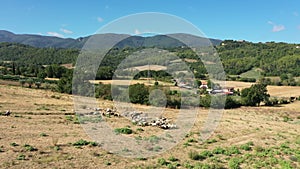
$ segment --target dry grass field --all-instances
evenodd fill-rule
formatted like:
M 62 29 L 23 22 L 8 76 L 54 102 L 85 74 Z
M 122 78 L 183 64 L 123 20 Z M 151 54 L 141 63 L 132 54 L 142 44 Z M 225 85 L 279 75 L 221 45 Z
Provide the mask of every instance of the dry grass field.
M 119 156 L 103 150 L 100 145 L 73 146 L 79 139 L 93 141 L 86 133 L 80 124 L 77 124 L 73 117 L 73 103 L 72 96 L 43 90 L 31 89 L 14 86 L 0 85 L 0 113 L 11 110 L 11 116 L 0 116 L 0 168 L 173 168 L 186 168 L 204 165 L 214 168 L 232 168 L 236 162 L 241 168 L 283 168 L 287 166 L 300 169 L 300 146 L 300 112 L 299 101 L 280 107 L 246 107 L 230 110 L 225 110 L 219 125 L 212 136 L 205 142 L 199 142 L 199 132 L 205 121 L 209 111 L 199 108 L 196 123 L 183 141 L 173 148 L 156 156 L 145 159 L 141 158 L 132 159 Z M 142 127 L 144 131 L 137 131 L 140 127 L 128 122 L 122 117 L 112 117 L 107 119 L 113 127 L 121 127 L 130 126 L 134 133 L 130 137 L 155 135 L 163 130 L 151 127 Z M 112 102 L 99 100 L 99 107 L 105 108 L 114 106 Z M 165 116 L 174 119 L 176 115 L 172 109 L 166 109 Z M 188 155 L 192 152 L 203 154 L 200 159 L 194 160 Z M 151 109 L 151 107 L 137 105 L 136 109 L 143 110 Z M 213 155 L 206 154 L 213 151 Z M 238 163 L 236 159 L 243 159 Z M 275 89 L 269 91 L 276 93 Z M 285 87 L 282 91 L 289 90 Z M 249 144 L 251 149 L 246 149 Z M 226 149 L 226 153 L 221 151 Z M 165 164 L 162 158 L 166 160 Z M 216 151 L 220 150 L 220 154 Z
M 298 86 L 267 86 L 268 93 L 272 96 L 277 97 L 299 97 L 300 95 L 300 87 Z M 234 87 L 236 89 L 241 89 L 239 90 L 250 87 L 253 83 L 244 82 L 234 81 L 226 81 L 226 86 L 230 87 Z

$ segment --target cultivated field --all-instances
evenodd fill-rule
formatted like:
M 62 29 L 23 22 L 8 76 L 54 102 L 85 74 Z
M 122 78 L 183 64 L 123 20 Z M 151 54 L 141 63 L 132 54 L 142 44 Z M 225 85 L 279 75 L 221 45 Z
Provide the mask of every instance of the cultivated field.
M 214 168 L 221 167 L 229 168 L 237 162 L 243 168 L 271 168 L 270 166 L 277 168 L 283 168 L 289 165 L 294 168 L 300 168 L 299 156 L 300 142 L 300 112 L 299 101 L 280 107 L 256 107 L 252 108 L 246 107 L 225 111 L 217 129 L 209 140 L 205 142 L 198 141 L 199 134 L 208 114 L 208 110 L 198 109 L 197 119 L 194 126 L 185 139 L 172 149 L 159 155 L 145 159 L 141 158 L 134 159 L 121 157 L 110 153 L 102 149 L 100 145 L 91 144 L 83 146 L 73 145 L 81 139 L 92 142 L 94 141 L 86 134 L 81 125 L 76 122 L 73 113 L 73 103 L 72 96 L 43 90 L 23 88 L 14 86 L 0 85 L 0 112 L 11 110 L 12 116 L 0 116 L 0 168 L 140 168 L 169 168 L 173 167 L 184 168 L 206 165 Z M 162 129 L 136 126 L 121 117 L 112 117 L 107 120 L 113 127 L 121 127 L 130 126 L 134 133 L 129 136 L 134 137 L 140 136 L 147 137 L 162 132 Z M 98 100 L 99 107 L 106 108 L 113 108 L 113 102 Z M 171 119 L 175 119 L 175 110 L 167 109 L 165 115 Z M 192 151 L 202 154 L 200 159 L 192 160 Z M 143 110 L 148 110 L 152 107 L 136 105 L 136 109 Z M 240 158 L 244 161 L 234 161 Z M 144 131 L 137 129 L 142 127 Z M 211 151 L 212 155 L 206 154 Z M 162 159 L 166 160 L 165 164 Z

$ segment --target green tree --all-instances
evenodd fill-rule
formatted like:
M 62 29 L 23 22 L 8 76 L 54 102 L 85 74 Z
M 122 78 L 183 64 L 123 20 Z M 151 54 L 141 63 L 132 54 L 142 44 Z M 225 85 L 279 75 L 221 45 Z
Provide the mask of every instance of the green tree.
M 37 76 L 40 80 L 41 79 L 45 79 L 47 75 L 42 69 L 40 72 L 39 70 L 39 74 L 38 72 Z
M 54 71 L 51 65 L 49 66 L 47 66 L 46 69 L 46 73 L 48 78 L 53 78 L 54 76 Z
M 19 66 L 17 66 L 16 69 L 16 75 L 21 75 L 21 71 Z
M 35 86 L 39 89 L 41 85 L 41 82 L 37 81 L 35 82 Z
M 107 80 L 112 79 L 114 72 L 113 68 L 109 66 L 103 66 L 99 68 L 96 75 L 96 79 L 99 80 Z
M 246 88 L 241 91 L 242 103 L 247 106 L 259 106 L 262 101 L 266 101 L 268 100 L 270 96 L 267 92 L 267 86 L 268 85 L 259 83 L 260 84 L 255 84 L 250 87 L 251 88 Z
M 15 75 L 16 73 L 15 62 L 12 62 L 12 74 Z
M 23 87 L 26 82 L 25 80 L 21 79 L 19 81 L 22 87 Z
M 63 93 L 71 94 L 72 92 L 72 71 L 67 72 L 62 78 L 61 77 L 57 83 L 57 91 Z
M 282 81 L 284 81 L 289 79 L 288 75 L 284 73 L 280 75 L 281 82 Z
M 31 88 L 33 83 L 34 83 L 33 79 L 29 78 L 30 79 L 26 79 L 28 80 L 26 81 L 28 85 L 29 88 Z
M 139 84 L 130 85 L 129 88 L 129 97 L 131 102 L 134 103 L 144 104 L 148 104 L 149 96 L 149 91 L 148 87 L 143 84 L 141 84 L 137 83 Z

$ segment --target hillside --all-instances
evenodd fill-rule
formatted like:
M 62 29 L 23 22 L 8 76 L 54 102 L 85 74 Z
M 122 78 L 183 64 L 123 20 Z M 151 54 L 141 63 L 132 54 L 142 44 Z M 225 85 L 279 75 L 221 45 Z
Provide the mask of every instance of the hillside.
M 171 37 L 178 37 L 188 39 L 192 39 L 189 41 L 192 46 L 201 46 L 206 45 L 204 46 L 211 45 L 206 42 L 206 38 L 203 38 L 191 35 L 185 34 L 171 34 L 170 36 L 162 35 L 158 35 L 150 37 L 135 36 L 115 34 L 95 34 L 96 38 L 103 39 L 110 41 L 114 36 L 125 37 L 129 37 L 121 43 L 119 43 L 119 47 L 125 47 L 127 46 L 136 48 L 137 47 L 151 47 L 155 46 L 164 47 L 173 47 L 184 46 L 184 45 Z M 81 49 L 90 36 L 78 38 L 77 39 L 67 38 L 67 39 L 56 37 L 36 35 L 24 34 L 15 34 L 11 32 L 3 30 L 0 30 L 0 42 L 18 43 L 33 46 L 33 47 L 44 48 L 52 47 L 57 48 L 76 48 Z M 219 45 L 221 42 L 221 40 L 215 39 L 209 39 L 213 45 Z M 204 43 L 199 44 L 194 42 L 198 42 L 200 41 Z
M 279 76 L 283 74 L 287 74 L 295 77 L 300 76 L 300 44 L 277 43 L 273 42 L 261 43 L 255 43 L 244 41 L 225 40 L 221 44 L 220 40 L 209 39 L 214 45 L 222 61 L 225 71 L 229 75 L 238 75 L 256 78 L 270 76 Z M 41 65 L 58 64 L 75 63 L 80 52 L 80 48 L 87 41 L 88 37 L 77 39 L 66 39 L 35 35 L 18 35 L 5 31 L 0 31 L 0 42 L 7 41 L 0 44 L 0 61 L 14 61 L 23 64 L 29 65 L 36 64 Z M 187 63 L 194 72 L 198 72 L 199 77 L 207 73 L 201 59 L 190 48 L 184 47 L 183 41 L 190 46 L 196 45 L 204 47 L 209 45 L 209 41 L 197 36 L 182 34 L 158 35 L 151 37 L 131 36 L 123 34 L 98 34 L 93 36 L 93 40 L 102 39 L 107 39 L 113 42 L 119 42 L 106 55 L 102 62 L 101 66 L 105 66 L 115 68 L 128 56 L 145 48 L 151 48 L 156 47 L 170 52 L 182 59 L 193 59 L 193 62 Z M 167 61 L 160 57 L 150 58 L 135 60 L 133 66 L 142 66 L 147 64 L 150 60 L 151 64 L 160 63 Z M 212 55 L 204 53 L 203 57 L 209 58 Z M 120 43 L 118 39 L 123 39 Z M 95 43 L 98 47 L 100 43 Z M 172 62 L 172 59 L 167 60 Z M 182 41 L 176 40 L 181 39 Z
M 300 44 L 277 43 L 273 42 L 261 43 L 256 43 L 241 41 L 243 42 L 228 40 L 222 42 L 222 45 L 218 46 L 217 49 L 219 55 L 222 60 L 225 69 L 228 74 L 234 75 L 238 75 L 253 69 L 259 68 L 262 72 L 260 73 L 264 76 L 279 76 L 282 74 L 291 74 L 294 76 L 300 76 L 300 69 L 299 71 L 300 63 Z

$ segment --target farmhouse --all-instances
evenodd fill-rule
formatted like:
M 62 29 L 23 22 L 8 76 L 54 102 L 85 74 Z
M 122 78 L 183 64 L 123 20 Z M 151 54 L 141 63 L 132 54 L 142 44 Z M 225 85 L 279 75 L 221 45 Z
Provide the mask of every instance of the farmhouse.
M 208 89 L 207 82 L 205 81 L 201 81 L 201 84 L 199 88 L 204 89 Z

